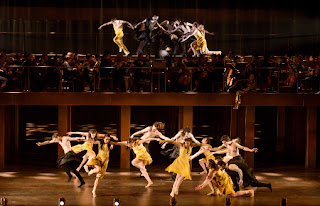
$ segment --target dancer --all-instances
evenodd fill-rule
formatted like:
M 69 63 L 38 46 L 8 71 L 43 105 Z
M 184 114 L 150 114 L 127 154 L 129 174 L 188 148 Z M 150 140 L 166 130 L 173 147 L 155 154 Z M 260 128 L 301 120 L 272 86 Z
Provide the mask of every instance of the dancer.
M 201 147 L 200 147 L 199 151 L 190 157 L 190 161 L 201 154 L 204 154 L 205 156 L 205 158 L 200 159 L 199 162 L 200 165 L 203 170 L 200 174 L 207 174 L 207 171 L 206 166 L 208 163 L 208 162 L 210 159 L 215 160 L 215 156 L 211 154 L 210 149 L 212 149 L 212 146 L 211 146 L 208 138 L 203 138 L 201 143 L 208 144 Z
M 144 29 L 139 36 L 138 39 L 140 42 L 137 52 L 137 56 L 138 55 L 141 53 L 143 53 L 143 51 L 146 45 L 150 42 L 151 38 L 151 36 L 150 35 L 152 30 L 156 27 L 161 28 L 159 29 L 163 30 L 166 34 L 167 32 L 158 22 L 159 17 L 155 15 L 150 19 L 151 18 L 147 18 L 137 24 L 136 24 L 134 28 L 137 28 L 140 24 L 144 23 L 145 24 Z
M 242 156 L 240 155 L 239 150 L 240 149 L 245 150 L 243 151 L 254 152 L 254 153 L 258 152 L 258 148 L 255 148 L 251 149 L 247 147 L 243 146 L 239 144 L 239 138 L 238 138 L 231 140 L 229 136 L 227 135 L 223 135 L 221 138 L 222 145 L 218 147 L 212 149 L 213 152 L 210 154 L 225 154 L 226 152 L 226 156 L 223 159 L 224 162 L 231 164 L 238 161 L 246 164 Z
M 145 147 L 144 148 L 143 143 L 148 142 L 155 140 L 156 141 L 160 141 L 160 139 L 156 138 L 150 138 L 142 140 L 138 140 L 137 138 L 129 138 L 128 141 L 125 141 L 114 143 L 114 145 L 126 146 L 132 149 L 136 155 L 136 156 L 131 162 L 132 165 L 139 169 L 143 176 L 144 176 L 148 183 L 145 187 L 147 188 L 151 186 L 153 183 L 145 167 L 146 166 L 151 164 L 153 160 L 152 159 L 150 155 L 147 151 Z
M 230 181 L 230 178 L 226 172 L 223 172 L 215 162 L 214 160 L 209 160 L 208 166 L 209 172 L 209 173 L 204 182 L 196 187 L 195 190 L 199 190 L 203 188 L 208 184 L 212 184 L 215 190 L 212 190 L 212 194 L 223 195 L 230 195 L 234 197 L 236 197 L 246 195 L 250 195 L 252 198 L 254 195 L 254 190 L 250 190 L 240 191 L 235 192 Z
M 149 150 L 149 145 L 150 139 L 154 139 L 155 137 L 159 137 L 162 139 L 169 140 L 171 139 L 165 136 L 160 132 L 157 130 L 164 129 L 165 124 L 161 122 L 156 122 L 152 124 L 154 125 L 145 128 L 132 134 L 130 137 L 131 138 L 135 137 L 137 135 L 143 135 L 139 138 L 142 140 L 146 140 L 144 141 L 144 145 L 146 148 L 148 152 Z
M 115 142 L 110 141 L 111 139 L 110 137 L 114 138 L 112 139 L 118 139 L 113 136 L 110 136 L 107 133 L 104 138 L 97 141 L 93 141 L 94 144 L 98 144 L 99 150 L 99 151 L 98 155 L 93 158 L 89 161 L 85 167 L 89 167 L 93 168 L 88 173 L 89 176 L 96 173 L 96 177 L 92 191 L 93 197 L 96 197 L 96 190 L 100 180 L 103 179 L 107 169 L 109 160 L 109 155 L 111 147 L 111 146 L 115 144 Z
M 168 143 L 178 145 L 180 148 L 180 152 L 179 156 L 172 164 L 168 166 L 165 170 L 170 173 L 172 172 L 177 174 L 175 181 L 173 185 L 172 190 L 170 194 L 171 199 L 170 200 L 171 202 L 175 202 L 174 196 L 178 194 L 180 185 L 184 179 L 188 180 L 192 180 L 191 175 L 190 165 L 189 162 L 189 158 L 192 152 L 193 147 L 201 146 L 204 144 L 200 144 L 192 143 L 192 138 L 187 138 L 183 143 L 171 141 L 172 140 L 164 140 L 160 141 L 161 144 Z
M 86 154 L 83 157 L 83 159 L 81 163 L 77 169 L 77 171 L 80 171 L 83 165 L 89 160 L 89 161 L 96 156 L 95 152 L 93 150 L 93 143 L 91 142 L 96 141 L 96 140 L 98 136 L 104 136 L 104 134 L 97 134 L 97 131 L 94 129 L 89 130 L 89 132 L 71 132 L 71 131 L 66 134 L 71 135 L 75 134 L 79 135 L 84 136 L 86 140 L 90 140 L 88 141 L 87 141 L 83 144 L 79 144 L 72 147 L 73 152 L 78 153 L 86 150 Z M 84 168 L 88 173 L 87 168 L 87 167 Z
M 192 32 L 183 38 L 181 41 L 182 42 L 186 41 L 189 37 L 194 36 L 197 40 L 193 42 L 192 42 L 190 46 L 193 52 L 193 56 L 199 56 L 198 50 L 199 52 L 200 50 L 200 54 L 210 54 L 213 52 L 210 52 L 207 46 L 207 42 L 205 38 L 205 33 L 207 33 L 211 35 L 213 35 L 215 34 L 204 29 L 204 25 L 200 25 L 196 27 L 194 25 L 193 30 L 193 32 Z
M 194 143 L 199 144 L 200 142 L 194 138 L 193 133 L 192 135 L 190 127 L 187 126 L 179 131 L 174 137 L 169 140 L 174 141 L 181 143 L 184 143 L 185 139 L 190 138 Z M 180 147 L 179 145 L 174 145 L 173 148 L 166 151 L 161 152 L 161 154 L 166 155 L 170 154 L 169 157 L 172 163 L 179 155 Z M 172 173 L 172 178 L 174 181 L 176 177 L 176 173 Z M 167 144 L 168 143 L 164 143 L 161 148 L 164 149 Z
M 227 172 L 230 177 L 231 177 L 234 187 L 235 192 L 240 190 L 240 186 L 242 186 L 245 188 L 249 186 L 256 187 L 264 187 L 269 188 L 272 193 L 272 187 L 270 183 L 262 183 L 257 180 L 252 169 L 245 164 L 240 162 L 233 163 L 231 164 L 226 164 L 221 158 L 221 161 L 218 161 L 218 165 Z
M 128 21 L 120 20 L 115 19 L 117 18 L 112 18 L 111 21 L 101 25 L 98 29 L 101 30 L 102 28 L 103 27 L 112 24 L 116 35 L 113 39 L 113 41 L 117 44 L 119 48 L 119 52 L 121 52 L 123 51 L 126 57 L 129 53 L 130 53 L 126 47 L 123 42 L 123 35 L 124 37 L 123 28 L 123 24 L 128 24 L 128 27 L 132 29 L 134 29 L 134 28 Z
M 78 179 L 80 180 L 80 185 L 77 187 L 80 187 L 85 184 L 85 183 L 79 172 L 76 169 L 76 165 L 80 163 L 82 159 L 81 155 L 83 154 L 81 153 L 76 154 L 76 153 L 72 151 L 70 141 L 75 141 L 84 140 L 84 138 L 79 138 L 67 136 L 60 136 L 56 133 L 55 132 L 52 136 L 52 140 L 48 141 L 41 142 L 35 143 L 38 145 L 36 146 L 41 146 L 54 143 L 58 143 L 62 148 L 64 152 L 65 155 L 61 157 L 58 161 L 60 167 L 64 169 L 68 176 L 68 182 L 70 182 L 72 178 L 71 172 L 75 174 Z

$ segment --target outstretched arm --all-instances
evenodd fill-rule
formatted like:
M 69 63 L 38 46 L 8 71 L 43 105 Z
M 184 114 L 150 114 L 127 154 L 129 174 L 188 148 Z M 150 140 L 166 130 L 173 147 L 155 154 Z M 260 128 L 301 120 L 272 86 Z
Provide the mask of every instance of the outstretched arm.
M 193 32 L 183 38 L 181 41 L 182 42 L 186 41 L 187 39 L 194 35 L 195 31 L 193 31 Z
M 171 139 L 165 136 L 160 132 L 158 131 L 156 136 L 160 137 L 160 138 L 165 140 L 169 140 Z
M 150 129 L 150 127 L 147 127 L 143 129 L 134 133 L 129 137 L 132 138 L 137 135 L 143 134 L 149 131 Z
M 222 145 L 218 147 L 211 148 L 210 151 L 216 151 L 221 150 L 226 147 L 223 145 Z
M 216 173 L 216 171 L 210 170 L 208 175 L 207 176 L 205 180 L 202 184 L 197 186 L 195 189 L 195 190 L 199 190 L 204 188 L 205 186 L 209 184 L 212 178 L 213 178 Z
M 71 141 L 79 141 L 83 140 L 83 141 L 87 139 L 83 136 L 84 137 L 68 137 L 68 140 Z M 89 141 L 92 142 L 94 141 Z
M 112 24 L 112 21 L 105 23 L 101 25 L 100 26 L 98 29 L 99 30 L 103 29 L 102 28 L 102 27 Z
M 199 151 L 194 154 L 195 155 L 190 156 L 189 160 L 191 161 L 192 160 L 198 156 L 204 153 L 204 150 L 200 149 L 199 150 Z
M 87 132 L 75 132 L 69 131 L 71 132 L 67 132 L 67 135 L 73 135 L 74 134 L 84 136 L 88 136 L 89 133 Z
M 194 135 L 190 133 L 190 137 L 194 143 L 200 144 L 200 142 L 199 141 L 195 139 Z
M 214 32 L 210 32 L 206 30 L 205 29 L 205 33 L 208 33 L 210 35 L 215 35 L 215 33 Z
M 141 24 L 146 22 L 146 19 L 144 19 L 144 20 L 135 25 L 134 28 L 136 28 Z
M 211 153 L 211 155 L 218 154 L 224 154 L 228 152 L 228 149 L 223 149 L 225 150 L 219 150 Z
M 158 143 L 162 144 L 166 143 L 178 145 L 179 145 L 180 147 L 181 143 L 170 140 L 162 140 Z
M 49 144 L 56 143 L 58 142 L 54 140 L 50 140 L 48 141 L 38 142 L 36 143 L 38 147 L 39 146 L 48 145 Z
M 111 146 L 112 145 L 123 146 L 128 146 L 128 145 L 127 141 L 117 142 L 110 141 Z
M 129 22 L 127 21 L 122 20 L 122 22 L 120 23 L 124 24 L 128 24 L 129 28 L 134 29 L 133 25 Z
M 161 139 L 157 138 L 147 138 L 149 139 L 139 140 L 138 139 L 139 144 L 140 144 L 151 141 L 161 141 Z
M 244 150 L 245 151 L 252 152 L 256 152 L 254 153 L 258 152 L 258 148 L 255 148 L 251 149 L 247 147 L 241 145 L 237 143 L 235 143 L 238 148 Z
M 169 32 L 163 28 L 159 23 L 156 24 L 157 26 L 158 27 L 163 31 L 166 33 Z

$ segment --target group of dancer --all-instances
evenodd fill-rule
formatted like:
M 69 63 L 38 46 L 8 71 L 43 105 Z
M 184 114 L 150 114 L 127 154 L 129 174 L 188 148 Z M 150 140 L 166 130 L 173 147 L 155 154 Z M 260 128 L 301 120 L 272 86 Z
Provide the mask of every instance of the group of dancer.
M 158 41 L 158 48 L 161 50 L 168 48 L 171 48 L 174 52 L 176 54 L 180 48 L 182 54 L 187 54 L 187 46 L 189 45 L 193 53 L 193 56 L 197 56 L 200 54 L 213 54 L 213 52 L 209 51 L 205 37 L 206 32 L 207 33 L 214 36 L 214 32 L 209 32 L 205 30 L 204 25 L 200 24 L 196 22 L 192 23 L 186 22 L 182 22 L 181 20 L 177 20 L 173 22 L 166 20 L 160 23 L 158 21 L 159 17 L 155 15 L 150 18 L 147 18 L 133 26 L 132 24 L 127 21 L 121 20 L 114 18 L 110 21 L 101 25 L 98 29 L 101 30 L 105 26 L 112 25 L 116 36 L 113 39 L 119 48 L 119 52 L 123 51 L 126 56 L 130 53 L 126 46 L 124 45 L 123 40 L 124 33 L 123 32 L 123 25 L 127 24 L 130 29 L 135 30 L 136 35 L 139 42 L 139 46 L 137 50 L 138 55 L 144 52 L 145 47 L 152 41 Z
M 170 173 L 176 174 L 170 196 L 171 202 L 175 202 L 175 196 L 178 195 L 180 186 L 183 180 L 192 180 L 190 165 L 190 161 L 199 155 L 204 154 L 205 158 L 198 160 L 203 170 L 201 174 L 207 174 L 205 181 L 194 189 L 199 190 L 203 188 L 208 184 L 212 191 L 207 195 L 229 195 L 236 196 L 247 195 L 254 196 L 254 190 L 241 190 L 240 187 L 267 187 L 272 191 L 271 184 L 267 184 L 259 182 L 254 175 L 253 170 L 246 163 L 240 154 L 239 149 L 249 152 L 258 152 L 257 148 L 251 149 L 239 144 L 239 139 L 235 139 L 231 140 L 229 136 L 223 135 L 221 139 L 222 143 L 219 147 L 211 147 L 209 138 L 203 138 L 201 143 L 195 139 L 189 127 L 182 128 L 173 138 L 165 137 L 159 130 L 164 128 L 164 123 L 160 122 L 156 122 L 151 126 L 147 127 L 131 135 L 127 141 L 117 142 L 118 138 L 114 136 L 106 134 L 99 134 L 95 129 L 88 132 L 68 132 L 66 136 L 53 135 L 51 140 L 37 143 L 38 146 L 54 143 L 58 143 L 66 154 L 58 160 L 60 166 L 64 169 L 68 176 L 69 183 L 72 178 L 72 172 L 80 181 L 79 188 L 85 183 L 79 172 L 83 166 L 88 175 L 96 174 L 96 178 L 94 184 L 92 192 L 93 196 L 96 197 L 96 192 L 99 182 L 105 175 L 108 165 L 110 151 L 114 145 L 130 147 L 136 155 L 131 164 L 140 170 L 142 176 L 146 179 L 147 183 L 146 188 L 150 187 L 153 183 L 147 171 L 146 166 L 152 164 L 152 159 L 148 151 L 148 146 L 151 141 L 159 141 L 163 149 L 169 144 L 174 144 L 173 149 L 167 151 L 174 160 L 165 170 Z M 93 150 L 93 143 L 98 145 L 99 151 L 97 156 Z M 71 146 L 71 141 L 84 141 L 84 143 Z M 200 147 L 199 151 L 192 155 L 192 147 Z M 217 154 L 227 154 L 222 158 L 214 155 Z M 79 137 L 71 137 L 71 135 L 79 135 Z M 140 138 L 135 137 L 142 134 Z

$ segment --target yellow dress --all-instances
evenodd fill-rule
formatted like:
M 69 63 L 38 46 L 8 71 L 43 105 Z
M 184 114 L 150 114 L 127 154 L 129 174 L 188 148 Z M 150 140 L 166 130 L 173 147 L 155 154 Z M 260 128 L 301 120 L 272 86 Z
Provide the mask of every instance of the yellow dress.
M 222 171 L 219 169 L 216 173 L 212 180 L 213 186 L 217 188 L 220 192 L 221 193 L 227 195 L 234 193 L 235 193 L 232 183 L 231 183 L 229 175 L 226 172 Z
M 123 35 L 124 37 L 123 29 L 123 25 L 121 25 L 117 28 L 114 27 L 114 30 L 116 35 L 113 39 L 113 40 L 118 46 L 118 47 L 123 49 L 123 51 L 125 54 L 129 53 L 128 49 L 126 47 L 123 42 Z
M 100 166 L 101 167 L 101 171 L 97 174 L 97 178 L 98 176 L 101 180 L 103 178 L 106 172 L 108 166 L 109 158 L 109 152 L 110 154 L 109 146 L 108 144 L 104 144 L 103 143 L 102 148 L 99 149 L 99 151 L 98 155 L 90 160 L 87 164 L 87 166 L 92 167 L 96 166 Z
M 205 153 L 204 151 L 205 158 L 203 158 L 201 159 L 205 162 L 208 162 L 210 158 L 211 159 L 215 161 L 215 159 L 214 155 L 209 155 L 212 153 L 210 151 L 206 151 Z
M 181 175 L 185 177 L 184 179 L 187 180 L 192 180 L 191 175 L 190 165 L 189 160 L 190 155 L 192 151 L 192 147 L 185 148 L 183 145 L 181 148 L 180 146 L 180 152 L 179 157 L 174 160 L 174 162 L 165 169 L 168 172 L 176 173 Z
M 194 35 L 197 40 L 197 49 L 195 50 L 201 50 L 202 53 L 206 53 L 210 51 L 209 50 L 207 47 L 207 42 L 204 35 L 197 29 L 197 30 L 194 34 Z
M 133 149 L 134 153 L 136 154 L 136 158 L 143 161 L 145 165 L 150 165 L 152 162 L 153 161 L 150 155 L 147 151 L 145 147 L 144 148 L 143 144 L 139 144 L 141 145 L 134 146 Z
M 85 142 L 84 144 L 79 144 L 72 147 L 71 148 L 74 153 L 78 153 L 83 151 L 85 150 L 89 153 L 96 155 L 94 151 L 93 150 L 93 144 L 89 142 Z

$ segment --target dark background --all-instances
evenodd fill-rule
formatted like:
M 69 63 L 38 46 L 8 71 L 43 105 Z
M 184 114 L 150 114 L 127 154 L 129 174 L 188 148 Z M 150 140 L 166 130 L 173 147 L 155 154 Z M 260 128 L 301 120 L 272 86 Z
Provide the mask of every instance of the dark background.
M 196 1 L 171 1 L 167 0 L 141 1 L 120 0 L 106 1 L 98 0 L 94 1 L 72 0 L 63 1 L 37 0 L 7 0 L 0 3 L 0 51 L 7 52 L 32 52 L 36 53 L 49 52 L 63 53 L 70 51 L 81 53 L 100 53 L 109 48 L 114 54 L 118 51 L 117 47 L 112 41 L 114 34 L 111 26 L 105 27 L 101 32 L 97 30 L 98 26 L 114 17 L 135 23 L 155 14 L 160 15 L 160 21 L 167 20 L 173 20 L 179 18 L 185 21 L 202 23 L 208 31 L 216 32 L 216 36 L 207 36 L 209 50 L 220 50 L 226 53 L 230 51 L 237 54 L 257 54 L 261 55 L 265 53 L 283 55 L 287 53 L 292 54 L 301 53 L 317 55 L 319 51 L 320 37 L 319 1 L 304 1 L 298 3 L 294 1 L 225 1 L 221 0 L 215 1 L 200 0 Z M 136 53 L 137 43 L 131 30 L 126 27 L 124 41 L 131 53 Z

